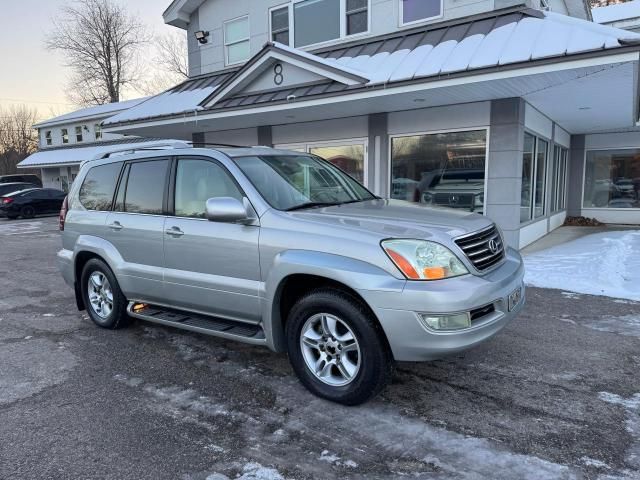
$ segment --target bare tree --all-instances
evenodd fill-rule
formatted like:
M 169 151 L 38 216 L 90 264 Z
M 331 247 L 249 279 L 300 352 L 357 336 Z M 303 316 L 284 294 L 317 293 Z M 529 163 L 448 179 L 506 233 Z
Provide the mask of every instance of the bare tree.
M 38 117 L 38 113 L 36 109 L 30 108 L 25 105 L 7 107 L 6 109 L 0 108 L 0 174 L 5 174 L 16 173 L 16 164 L 37 150 L 38 142 L 37 133 L 31 126 L 36 123 Z
M 149 73 L 145 79 L 138 83 L 136 89 L 144 95 L 154 95 L 170 88 L 189 78 L 188 69 L 188 55 L 187 38 L 184 32 L 169 32 L 162 35 L 156 36 L 154 40 L 155 53 L 152 58 L 153 64 L 147 70 Z
M 625 3 L 627 1 L 631 1 L 629 0 L 590 0 L 590 4 L 592 8 L 607 6 L 621 3 Z
M 141 46 L 148 42 L 144 25 L 126 11 L 122 5 L 112 0 L 76 0 L 70 5 L 62 6 L 60 14 L 53 22 L 54 27 L 46 39 L 46 48 L 63 52 L 66 65 L 72 69 L 68 96 L 71 101 L 80 105 L 96 105 L 119 101 L 123 88 L 134 85 L 138 77 L 138 53 Z

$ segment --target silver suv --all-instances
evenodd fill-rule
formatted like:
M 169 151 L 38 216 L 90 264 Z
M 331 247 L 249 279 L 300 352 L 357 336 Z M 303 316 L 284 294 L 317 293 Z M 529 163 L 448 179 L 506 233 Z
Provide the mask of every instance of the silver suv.
M 114 329 L 127 325 L 134 318 L 268 347 L 277 352 L 286 352 L 300 381 L 316 395 L 345 404 L 358 404 L 378 393 L 390 379 L 394 361 L 427 361 L 465 350 L 493 337 L 524 307 L 523 266 L 518 252 L 504 245 L 500 231 L 489 219 L 478 214 L 378 198 L 340 169 L 314 155 L 266 148 L 194 148 L 174 145 L 168 148 L 111 154 L 83 165 L 60 215 L 63 248 L 58 253 L 59 266 L 67 283 L 75 289 L 77 305 L 100 327 Z

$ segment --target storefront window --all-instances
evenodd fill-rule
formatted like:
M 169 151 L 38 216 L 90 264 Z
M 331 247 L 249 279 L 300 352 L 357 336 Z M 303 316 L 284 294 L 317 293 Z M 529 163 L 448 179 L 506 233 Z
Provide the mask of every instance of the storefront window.
M 433 205 L 464 209 L 480 213 L 484 211 L 484 187 L 487 135 L 485 130 L 467 131 L 397 137 L 391 139 L 392 188 L 391 193 L 392 198 L 419 202 Z
M 525 133 L 523 158 L 521 196 L 520 221 L 525 222 L 531 219 L 531 205 L 533 186 L 533 171 L 534 163 L 535 137 L 529 134 Z
M 525 132 L 523 158 L 522 177 L 520 218 L 521 222 L 526 222 L 532 219 L 544 216 L 545 212 L 546 168 L 547 162 L 548 142 Z
M 364 173 L 365 153 L 363 144 L 354 144 L 352 145 L 322 146 L 309 146 L 309 153 L 322 157 L 338 167 L 360 182 L 364 184 Z
M 640 208 L 640 149 L 628 149 L 623 150 L 591 151 L 587 152 L 585 171 L 583 208 Z
M 566 206 L 566 177 L 567 163 L 568 149 L 557 145 L 554 148 L 553 164 L 552 171 L 551 194 L 550 198 L 551 210 L 553 212 L 564 210 Z

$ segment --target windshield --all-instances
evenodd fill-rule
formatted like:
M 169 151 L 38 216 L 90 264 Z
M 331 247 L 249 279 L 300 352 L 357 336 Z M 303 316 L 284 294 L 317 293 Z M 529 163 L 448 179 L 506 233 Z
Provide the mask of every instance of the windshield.
M 303 154 L 299 155 L 273 155 L 242 157 L 234 159 L 236 163 L 268 203 L 276 209 L 289 211 L 298 209 L 357 202 L 377 198 L 358 182 L 336 167 L 316 156 Z

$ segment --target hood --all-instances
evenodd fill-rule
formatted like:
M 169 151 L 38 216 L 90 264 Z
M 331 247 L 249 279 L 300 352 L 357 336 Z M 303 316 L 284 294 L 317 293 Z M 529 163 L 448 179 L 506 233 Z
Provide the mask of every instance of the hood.
M 335 228 L 346 228 L 363 230 L 369 233 L 377 234 L 382 238 L 417 238 L 426 239 L 436 235 L 445 235 L 449 237 L 455 237 L 490 226 L 493 222 L 486 217 L 465 211 L 389 199 L 378 199 L 363 202 L 292 212 L 298 219 L 302 219 L 316 223 L 322 223 Z

